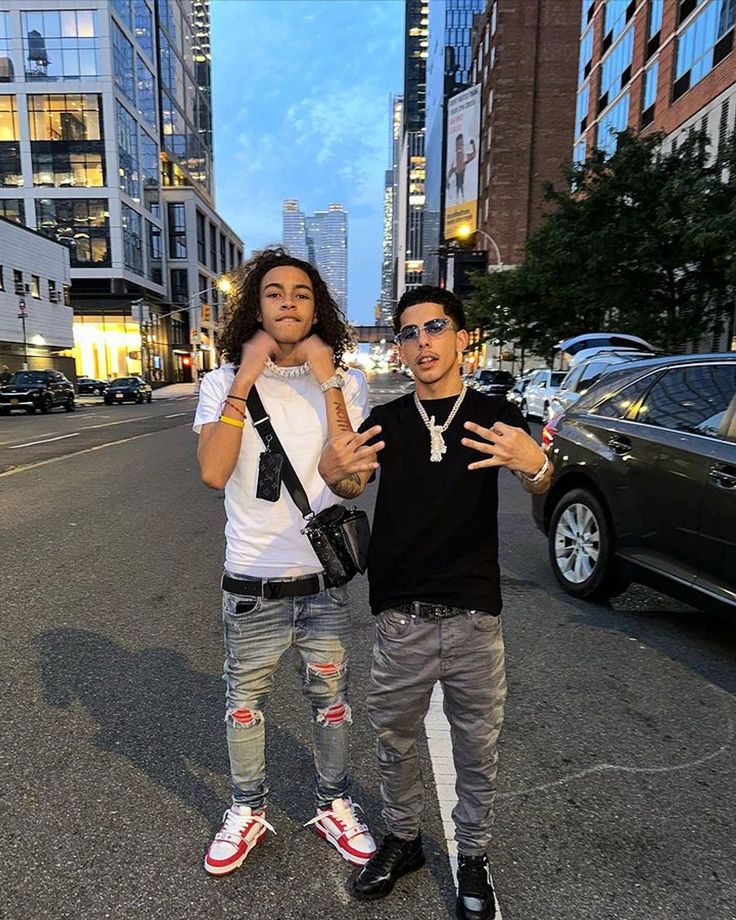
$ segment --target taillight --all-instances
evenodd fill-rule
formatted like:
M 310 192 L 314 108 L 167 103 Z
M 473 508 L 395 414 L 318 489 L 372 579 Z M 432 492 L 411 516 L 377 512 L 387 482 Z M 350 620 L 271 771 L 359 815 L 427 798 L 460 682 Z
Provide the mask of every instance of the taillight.
M 558 426 L 561 420 L 561 415 L 559 415 L 554 417 L 544 425 L 541 435 L 541 443 L 543 448 L 549 448 L 552 444 L 556 435 Z

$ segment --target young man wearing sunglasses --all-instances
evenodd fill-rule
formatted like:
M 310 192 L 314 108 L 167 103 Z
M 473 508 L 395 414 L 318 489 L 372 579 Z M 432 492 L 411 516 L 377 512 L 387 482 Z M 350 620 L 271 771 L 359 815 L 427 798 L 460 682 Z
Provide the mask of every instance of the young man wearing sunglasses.
M 381 469 L 369 556 L 370 604 L 377 621 L 368 697 L 369 718 L 378 737 L 383 812 L 387 833 L 380 848 L 353 880 L 352 894 L 361 901 L 386 897 L 399 877 L 424 865 L 420 828 L 424 793 L 416 744 L 436 681 L 440 681 L 452 734 L 458 801 L 453 813 L 459 857 L 457 916 L 463 920 L 491 920 L 497 913 L 488 864 L 496 783 L 497 749 L 506 693 L 497 530 L 498 470 L 502 466 L 516 473 L 527 491 L 542 492 L 549 487 L 552 469 L 516 407 L 503 398 L 465 388 L 459 373 L 458 356 L 469 343 L 460 299 L 447 290 L 426 286 L 407 292 L 398 303 L 393 322 L 401 356 L 415 376 L 415 392 L 374 409 L 360 431 L 379 426 L 383 450 L 371 457 L 356 436 L 340 435 L 329 442 L 320 461 L 320 472 L 334 493 L 350 499 L 361 493 L 372 475 L 368 463 L 377 460 Z

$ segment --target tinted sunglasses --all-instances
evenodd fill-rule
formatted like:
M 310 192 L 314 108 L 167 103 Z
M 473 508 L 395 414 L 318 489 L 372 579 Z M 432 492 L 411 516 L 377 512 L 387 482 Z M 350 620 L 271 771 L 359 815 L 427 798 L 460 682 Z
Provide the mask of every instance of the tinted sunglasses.
M 439 336 L 449 328 L 453 328 L 451 319 L 446 317 L 430 319 L 420 327 L 414 324 L 403 327 L 398 334 L 394 336 L 394 342 L 399 345 L 404 345 L 410 342 L 417 341 L 421 330 L 427 333 L 428 336 L 433 337 Z

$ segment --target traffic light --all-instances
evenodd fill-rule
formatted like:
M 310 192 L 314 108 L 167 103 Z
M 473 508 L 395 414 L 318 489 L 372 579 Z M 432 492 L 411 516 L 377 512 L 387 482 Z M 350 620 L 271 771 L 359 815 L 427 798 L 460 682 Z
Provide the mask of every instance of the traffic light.
M 209 322 L 211 318 L 211 309 L 209 305 L 203 304 L 201 308 L 201 318 L 203 322 Z
M 189 367 L 191 364 L 191 359 L 189 356 L 186 356 L 182 357 L 182 365 L 185 367 Z

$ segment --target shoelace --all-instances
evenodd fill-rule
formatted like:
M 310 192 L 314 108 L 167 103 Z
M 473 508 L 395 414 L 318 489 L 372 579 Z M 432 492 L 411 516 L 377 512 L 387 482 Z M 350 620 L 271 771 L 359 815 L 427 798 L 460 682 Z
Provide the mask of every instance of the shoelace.
M 239 844 L 242 838 L 242 835 L 250 823 L 255 823 L 264 827 L 276 836 L 276 831 L 270 823 L 266 821 L 264 816 L 251 813 L 250 815 L 234 813 L 232 809 L 228 809 L 224 816 L 224 824 L 220 831 L 216 836 L 217 840 L 228 842 L 235 844 Z
M 306 822 L 303 826 L 307 827 L 317 823 L 325 818 L 330 817 L 338 823 L 349 838 L 368 832 L 368 827 L 359 819 L 355 813 L 356 810 L 363 812 L 362 808 L 359 804 L 350 802 L 336 808 L 334 807 L 328 810 L 319 812 L 315 817 Z
M 465 897 L 474 897 L 482 900 L 488 897 L 491 886 L 490 882 L 487 859 L 483 858 L 475 859 L 469 859 L 461 856 L 459 860 L 459 881 L 461 894 Z

